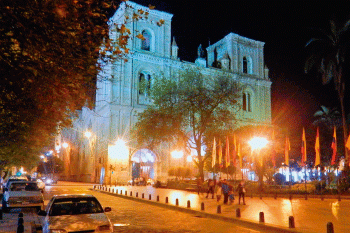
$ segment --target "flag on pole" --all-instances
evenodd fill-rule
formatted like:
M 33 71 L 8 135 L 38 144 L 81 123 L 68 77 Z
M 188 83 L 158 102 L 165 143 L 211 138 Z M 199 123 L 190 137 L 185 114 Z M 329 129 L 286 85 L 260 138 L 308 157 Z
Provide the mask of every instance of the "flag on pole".
M 226 138 L 226 153 L 225 151 L 226 157 L 226 166 L 227 168 L 230 164 L 230 159 L 229 144 L 229 139 L 227 135 Z
M 216 145 L 215 136 L 214 138 L 213 144 L 212 159 L 212 167 L 215 167 L 216 159 Z
M 240 168 L 243 169 L 243 161 L 241 151 L 241 147 L 239 142 L 238 144 L 237 151 L 237 155 L 239 158 Z
M 275 156 L 276 158 L 275 143 L 275 133 L 273 129 L 272 136 L 272 161 L 273 167 L 276 167 L 276 160 Z
M 219 140 L 219 146 L 218 151 L 219 149 L 218 153 L 219 159 L 218 157 L 218 161 L 220 168 L 222 165 L 222 146 L 220 138 Z
M 236 137 L 234 133 L 234 141 L 233 145 L 232 158 L 232 162 L 233 166 L 236 166 L 236 159 L 238 151 L 237 150 L 237 146 Z
M 287 135 L 286 139 L 285 148 L 285 163 L 288 167 L 289 165 L 289 157 L 290 145 L 290 141 Z
M 335 165 L 336 161 L 337 149 L 337 144 L 336 131 L 336 127 L 334 127 L 334 131 L 333 138 L 331 146 L 332 150 L 333 150 L 332 157 L 331 165 Z
M 350 149 L 350 134 L 347 140 L 346 146 L 348 149 L 349 151 Z
M 301 150 L 302 157 L 302 161 L 301 161 L 304 166 L 307 160 L 306 155 L 306 142 L 305 131 L 303 127 L 302 141 Z
M 321 165 L 320 164 L 320 148 L 319 133 L 319 129 L 317 126 L 317 132 L 315 146 L 315 151 L 316 155 L 315 160 L 315 166 Z

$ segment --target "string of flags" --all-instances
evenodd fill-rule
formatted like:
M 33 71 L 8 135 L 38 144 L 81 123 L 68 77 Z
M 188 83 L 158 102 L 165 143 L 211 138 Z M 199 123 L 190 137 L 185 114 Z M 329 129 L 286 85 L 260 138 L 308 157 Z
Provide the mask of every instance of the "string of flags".
M 212 156 L 212 162 L 211 166 L 214 168 L 217 162 L 221 168 L 222 167 L 237 166 L 237 158 L 240 167 L 242 168 L 243 162 L 243 157 L 241 151 L 241 143 L 237 140 L 236 135 L 233 135 L 232 142 L 229 137 L 230 136 L 226 136 L 224 159 L 223 156 L 223 145 L 220 139 L 217 144 L 215 137 L 213 141 Z M 320 136 L 319 129 L 317 126 L 315 145 L 315 159 L 314 166 L 321 166 L 321 159 Z M 334 127 L 332 141 L 331 145 L 332 151 L 331 165 L 336 165 L 338 155 L 337 148 L 337 142 L 336 127 Z M 302 132 L 301 155 L 301 162 L 302 166 L 305 166 L 307 162 L 307 154 L 305 129 L 303 128 Z M 288 136 L 286 136 L 284 150 L 284 164 L 288 166 L 290 165 L 289 155 L 291 148 L 290 140 Z M 271 153 L 271 161 L 274 167 L 276 167 L 276 157 L 275 142 L 275 133 L 273 130 L 272 134 Z M 350 134 L 346 143 L 346 148 L 350 150 Z

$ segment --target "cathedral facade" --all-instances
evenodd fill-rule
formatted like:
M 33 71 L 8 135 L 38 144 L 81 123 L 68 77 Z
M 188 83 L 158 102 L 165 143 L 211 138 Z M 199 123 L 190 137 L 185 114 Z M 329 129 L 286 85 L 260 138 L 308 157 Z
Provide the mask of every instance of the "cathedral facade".
M 148 17 L 140 20 L 131 20 L 125 24 L 131 33 L 131 39 L 128 46 L 130 52 L 127 60 L 120 59 L 107 63 L 102 63 L 102 69 L 98 76 L 95 109 L 83 108 L 72 129 L 66 129 L 62 131 L 62 141 L 69 141 L 71 146 L 65 151 L 60 152 L 65 165 L 65 170 L 62 175 L 62 179 L 116 184 L 123 183 L 141 177 L 146 179 L 165 180 L 172 163 L 170 152 L 166 150 L 151 151 L 146 148 L 131 148 L 128 144 L 130 130 L 137 120 L 137 114 L 141 112 L 151 104 L 151 100 L 146 91 L 141 88 L 141 83 L 147 83 L 147 88 L 152 88 L 152 80 L 156 77 L 172 77 L 181 70 L 191 67 L 197 67 L 207 75 L 214 75 L 218 73 L 229 75 L 244 86 L 240 104 L 241 108 L 237 115 L 240 125 L 253 124 L 271 124 L 271 82 L 268 76 L 268 71 L 264 63 L 264 43 L 243 37 L 233 33 L 228 34 L 224 38 L 204 49 L 200 45 L 197 52 L 199 57 L 193 62 L 181 61 L 178 55 L 178 47 L 174 38 L 171 33 L 172 14 L 156 10 L 128 1 L 121 4 L 119 8 L 109 22 L 110 28 L 110 39 L 114 41 L 118 34 L 117 29 L 127 18 L 132 19 L 133 14 L 141 11 L 148 12 Z M 142 34 L 143 40 L 136 38 L 137 34 Z M 159 26 L 160 21 L 165 22 Z

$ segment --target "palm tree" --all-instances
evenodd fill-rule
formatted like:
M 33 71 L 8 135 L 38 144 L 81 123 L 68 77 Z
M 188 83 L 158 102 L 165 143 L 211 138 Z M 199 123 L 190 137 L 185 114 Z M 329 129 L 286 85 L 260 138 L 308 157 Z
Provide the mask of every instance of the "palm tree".
M 348 153 L 345 146 L 347 136 L 346 117 L 344 105 L 345 81 L 343 77 L 343 69 L 345 66 L 345 60 L 346 54 L 349 46 L 348 31 L 349 33 L 350 20 L 347 21 L 342 28 L 337 28 L 335 23 L 332 19 L 330 22 L 330 33 L 323 30 L 319 30 L 321 33 L 321 37 L 317 38 L 312 38 L 306 45 L 306 47 L 312 45 L 315 50 L 314 50 L 312 54 L 307 60 L 305 66 L 305 70 L 306 74 L 316 63 L 319 67 L 319 71 L 322 75 L 322 82 L 324 85 L 329 83 L 333 79 L 340 103 L 341 109 L 342 118 L 342 122 L 344 141 L 344 147 L 346 159 L 346 166 L 348 166 L 349 159 L 348 157 Z
M 331 109 L 324 106 L 320 106 L 321 109 L 315 112 L 314 114 L 315 120 L 313 123 L 315 125 L 324 125 L 329 129 L 332 131 L 334 126 L 340 126 L 341 124 L 340 118 L 341 118 L 340 112 L 334 108 Z

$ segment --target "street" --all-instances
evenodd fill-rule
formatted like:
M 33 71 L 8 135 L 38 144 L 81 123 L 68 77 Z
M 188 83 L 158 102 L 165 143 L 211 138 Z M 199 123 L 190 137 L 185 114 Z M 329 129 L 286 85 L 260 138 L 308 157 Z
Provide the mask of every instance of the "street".
M 198 232 L 219 232 L 223 233 L 228 232 L 233 233 L 237 232 L 244 233 L 251 233 L 266 232 L 247 229 L 231 223 L 176 211 L 121 198 L 90 190 L 93 186 L 76 183 L 73 183 L 77 185 L 68 185 L 71 183 L 59 182 L 57 186 L 47 186 L 44 193 L 46 205 L 51 196 L 57 194 L 72 193 L 83 193 L 94 194 L 104 207 L 108 206 L 112 208 L 112 211 L 107 214 L 114 225 L 114 232 Z M 17 217 L 20 210 L 13 210 L 8 214 L 4 214 L 4 219 L 11 220 L 13 231 L 9 231 L 9 228 L 4 228 L 5 224 L 1 224 L 0 228 L 0 232 L 16 232 Z M 29 211 L 24 211 L 24 218 L 30 219 L 36 221 L 39 217 Z

